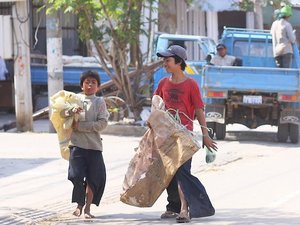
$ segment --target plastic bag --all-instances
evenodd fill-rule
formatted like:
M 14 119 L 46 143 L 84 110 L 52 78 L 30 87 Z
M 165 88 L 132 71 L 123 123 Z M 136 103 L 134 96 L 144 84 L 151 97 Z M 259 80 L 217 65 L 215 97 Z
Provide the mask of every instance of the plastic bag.
M 79 95 L 72 92 L 64 91 L 60 91 L 52 96 L 51 95 L 50 102 L 51 112 L 50 119 L 57 133 L 59 141 L 60 150 L 62 158 L 69 160 L 70 154 L 69 145 L 72 132 L 72 128 L 73 120 L 78 120 L 78 114 L 68 117 L 64 118 L 60 116 L 61 111 L 66 109 L 71 108 L 76 106 L 83 107 L 83 102 Z

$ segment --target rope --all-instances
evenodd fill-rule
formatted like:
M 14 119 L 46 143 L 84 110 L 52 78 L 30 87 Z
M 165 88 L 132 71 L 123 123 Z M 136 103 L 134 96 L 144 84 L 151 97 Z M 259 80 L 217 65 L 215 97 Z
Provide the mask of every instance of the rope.
M 183 114 L 186 118 L 194 124 L 194 121 L 187 115 L 183 112 L 182 112 L 177 109 L 177 110 L 170 108 L 168 109 L 167 110 L 168 114 L 177 122 L 181 124 L 181 122 L 180 115 L 178 114 Z M 208 132 L 211 132 L 212 134 L 213 130 L 212 128 L 209 128 L 200 124 L 196 123 L 196 125 L 202 127 L 200 128 L 204 128 L 208 130 Z M 174 112 L 175 114 L 174 116 L 171 112 Z M 192 132 L 195 133 L 197 132 Z

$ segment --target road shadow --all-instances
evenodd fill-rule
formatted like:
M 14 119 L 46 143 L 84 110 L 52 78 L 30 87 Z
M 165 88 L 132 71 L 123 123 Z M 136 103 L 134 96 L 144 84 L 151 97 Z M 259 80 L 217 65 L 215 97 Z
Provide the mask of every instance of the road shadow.
M 8 177 L 9 176 L 32 169 L 37 167 L 55 160 L 57 160 L 57 158 L 0 158 L 0 178 Z
M 290 142 L 289 140 L 285 143 L 281 143 L 277 141 L 277 135 L 275 132 L 257 131 L 227 131 L 226 134 L 225 141 L 238 141 L 242 143 L 244 142 L 249 143 L 253 143 L 253 141 L 257 142 L 260 144 L 265 144 L 269 145 L 269 144 L 278 146 L 282 147 L 291 148 L 299 147 L 300 143 L 295 144 Z
M 14 212 L 6 216 L 0 216 L 0 224 L 11 225 L 34 225 L 38 224 L 39 221 L 43 221 L 46 218 L 54 217 L 57 213 L 45 210 L 31 209 L 25 208 L 21 208 L 19 209 L 14 209 L 18 212 Z M 1 208 L 0 207 L 0 211 L 3 210 L 9 210 L 11 209 Z
M 248 224 L 255 225 L 287 225 L 285 224 L 293 225 L 300 224 L 300 218 L 299 214 L 288 212 L 278 210 L 271 208 L 258 208 L 242 209 L 237 208 L 233 209 L 217 209 L 216 215 L 211 218 L 207 218 L 197 219 L 199 222 L 207 224 L 217 224 L 240 225 L 244 225 Z
M 294 225 L 300 225 L 300 216 L 297 214 L 289 213 L 273 209 L 261 208 L 241 209 L 237 208 L 235 209 L 217 209 L 216 215 L 211 217 L 199 218 L 193 218 L 189 224 L 221 225 L 263 225 L 287 225 L 285 224 Z M 40 223 L 43 224 L 66 224 L 70 225 L 85 224 L 112 224 L 116 225 L 120 224 L 127 225 L 145 225 L 154 224 L 158 225 L 173 224 L 177 224 L 175 219 L 171 219 L 161 220 L 159 216 L 161 212 L 155 212 L 151 212 L 139 213 L 114 213 L 101 216 L 88 220 L 84 219 L 68 218 L 57 218 L 53 220 L 48 220 L 48 223 Z

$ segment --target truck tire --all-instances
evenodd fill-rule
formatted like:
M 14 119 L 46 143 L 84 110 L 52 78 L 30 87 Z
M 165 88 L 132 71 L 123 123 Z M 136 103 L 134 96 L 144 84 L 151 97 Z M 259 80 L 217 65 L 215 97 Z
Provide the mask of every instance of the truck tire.
M 213 122 L 207 122 L 207 127 L 211 129 L 208 130 L 208 133 L 211 139 L 215 138 L 214 137 L 215 131 L 215 124 L 217 123 Z
M 215 131 L 217 140 L 223 140 L 225 138 L 226 134 L 226 124 L 216 123 L 215 127 Z
M 295 124 L 289 124 L 289 134 L 291 142 L 297 144 L 299 141 L 299 126 Z
M 289 134 L 289 127 L 288 125 L 290 124 L 279 124 L 278 127 L 277 136 L 277 140 L 280 142 L 286 142 L 288 138 Z

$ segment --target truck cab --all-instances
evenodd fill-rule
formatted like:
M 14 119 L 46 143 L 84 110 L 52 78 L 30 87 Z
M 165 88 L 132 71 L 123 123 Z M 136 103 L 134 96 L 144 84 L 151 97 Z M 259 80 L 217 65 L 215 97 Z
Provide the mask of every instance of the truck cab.
M 205 66 L 202 73 L 202 80 L 201 87 L 203 91 L 203 98 L 206 104 L 206 108 L 205 112 L 208 125 L 212 130 L 211 137 L 215 135 L 217 139 L 224 139 L 226 134 L 226 125 L 236 123 L 243 124 L 252 130 L 264 124 L 278 126 L 277 139 L 281 142 L 286 142 L 289 138 L 292 143 L 298 143 L 299 139 L 300 111 L 300 103 L 299 90 L 300 90 L 299 55 L 298 47 L 294 44 L 293 64 L 293 68 L 277 68 L 275 62 L 273 55 L 271 31 L 263 30 L 254 30 L 235 28 L 225 28 L 220 42 L 227 45 L 227 53 L 241 59 L 241 65 L 237 67 L 231 66 Z
M 202 81 L 201 75 L 203 67 L 207 64 L 207 56 L 214 53 L 216 44 L 212 39 L 204 36 L 189 35 L 167 34 L 160 34 L 157 40 L 155 53 L 159 51 L 163 51 L 167 49 L 170 45 L 174 44 L 179 45 L 187 49 L 187 61 L 186 59 L 187 67 L 185 71 L 186 75 L 196 80 L 200 88 L 201 85 L 201 79 Z M 159 82 L 163 77 L 170 76 L 165 70 L 164 68 L 161 68 L 155 72 L 153 76 L 153 86 L 152 90 L 154 91 L 157 87 Z M 157 58 L 156 55 L 153 57 Z
M 227 28 L 225 27 L 222 35 L 221 42 L 227 46 L 227 51 L 229 55 L 233 55 L 242 60 L 242 66 L 249 67 L 265 67 L 276 68 L 275 61 L 273 55 L 272 41 L 272 37 L 269 30 L 246 29 L 238 28 Z M 295 52 L 293 59 L 292 68 L 300 68 L 300 62 L 299 53 L 296 45 L 293 45 Z

